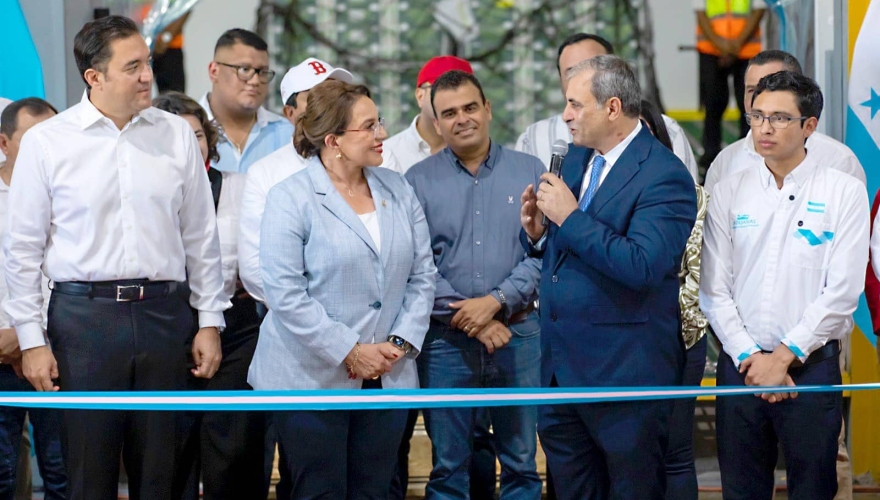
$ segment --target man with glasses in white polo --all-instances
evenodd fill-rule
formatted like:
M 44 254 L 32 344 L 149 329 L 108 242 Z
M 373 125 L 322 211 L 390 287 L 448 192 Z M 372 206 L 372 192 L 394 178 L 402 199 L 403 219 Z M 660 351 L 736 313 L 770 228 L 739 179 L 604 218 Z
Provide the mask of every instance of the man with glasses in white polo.
M 236 28 L 224 32 L 215 44 L 214 59 L 209 65 L 209 77 L 212 83 L 212 90 L 201 98 L 200 103 L 220 128 L 220 141 L 218 145 L 219 161 L 212 161 L 212 165 L 216 170 L 246 173 L 251 165 L 290 142 L 293 134 L 293 128 L 285 118 L 262 108 L 267 96 L 269 84 L 276 74 L 269 67 L 268 45 L 260 36 L 250 31 Z

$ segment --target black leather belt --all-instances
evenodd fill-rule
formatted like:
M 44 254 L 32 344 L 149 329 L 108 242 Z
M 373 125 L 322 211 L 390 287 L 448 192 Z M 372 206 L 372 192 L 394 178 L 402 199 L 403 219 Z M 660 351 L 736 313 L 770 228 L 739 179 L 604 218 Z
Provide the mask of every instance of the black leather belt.
M 126 280 L 120 281 L 92 282 L 57 282 L 53 284 L 53 291 L 61 294 L 85 296 L 92 298 L 106 298 L 113 299 L 119 302 L 132 302 L 167 296 L 175 292 L 178 286 L 178 282 L 170 281 Z
M 814 351 L 810 354 L 805 362 L 801 362 L 800 359 L 796 359 L 789 367 L 796 368 L 820 362 L 832 357 L 837 356 L 841 350 L 840 340 L 831 340 L 822 347 Z M 763 351 L 761 352 L 769 353 L 769 351 Z

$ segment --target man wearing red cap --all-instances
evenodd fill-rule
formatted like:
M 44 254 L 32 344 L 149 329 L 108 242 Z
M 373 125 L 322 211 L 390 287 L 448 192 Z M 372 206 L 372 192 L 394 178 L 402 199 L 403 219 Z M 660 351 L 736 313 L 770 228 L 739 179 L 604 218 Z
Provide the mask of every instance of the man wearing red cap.
M 454 56 L 439 56 L 431 59 L 424 65 L 418 74 L 415 95 L 420 111 L 408 128 L 385 141 L 384 146 L 385 163 L 389 163 L 389 159 L 396 160 L 403 174 L 412 166 L 446 147 L 446 142 L 438 133 L 433 124 L 434 116 L 430 101 L 431 86 L 438 77 L 447 71 L 458 70 L 473 74 L 472 67 L 468 61 Z
M 384 143 L 384 165 L 391 164 L 399 166 L 401 172 L 405 173 L 412 166 L 446 147 L 446 143 L 433 124 L 434 112 L 431 102 L 431 88 L 435 80 L 447 71 L 460 70 L 473 75 L 473 69 L 468 61 L 454 56 L 439 56 L 431 59 L 421 68 L 417 77 L 415 97 L 420 109 L 408 128 L 388 139 Z M 471 459 L 470 478 L 470 498 L 494 498 L 496 480 L 495 473 L 495 462 L 496 456 L 489 427 L 488 413 L 483 411 L 478 414 L 474 436 L 474 451 Z M 408 458 L 410 444 L 419 411 L 413 410 L 410 414 L 398 454 L 398 470 L 392 484 L 390 499 L 402 500 L 406 497 L 408 481 Z

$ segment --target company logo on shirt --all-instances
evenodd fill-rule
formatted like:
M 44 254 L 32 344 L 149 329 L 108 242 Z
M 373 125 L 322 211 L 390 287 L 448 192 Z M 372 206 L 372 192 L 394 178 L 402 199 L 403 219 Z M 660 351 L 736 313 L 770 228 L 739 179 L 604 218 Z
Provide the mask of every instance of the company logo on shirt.
M 758 221 L 749 214 L 737 214 L 733 225 L 733 229 L 737 229 L 753 227 L 758 227 Z
M 833 240 L 834 232 L 828 231 L 819 232 L 818 234 L 812 230 L 800 228 L 801 229 L 796 230 L 794 234 L 795 238 L 803 238 L 812 246 L 817 246 Z

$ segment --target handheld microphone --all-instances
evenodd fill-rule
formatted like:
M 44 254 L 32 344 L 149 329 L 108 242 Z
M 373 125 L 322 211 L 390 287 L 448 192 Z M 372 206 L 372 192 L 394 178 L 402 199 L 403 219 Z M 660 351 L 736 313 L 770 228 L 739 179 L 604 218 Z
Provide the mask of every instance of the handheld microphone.
M 558 177 L 560 174 L 563 162 L 568 150 L 568 143 L 560 138 L 559 140 L 555 141 L 552 147 L 552 152 L 549 170 L 550 172 Z M 548 220 L 546 215 L 544 215 L 542 221 L 543 226 L 548 226 Z

